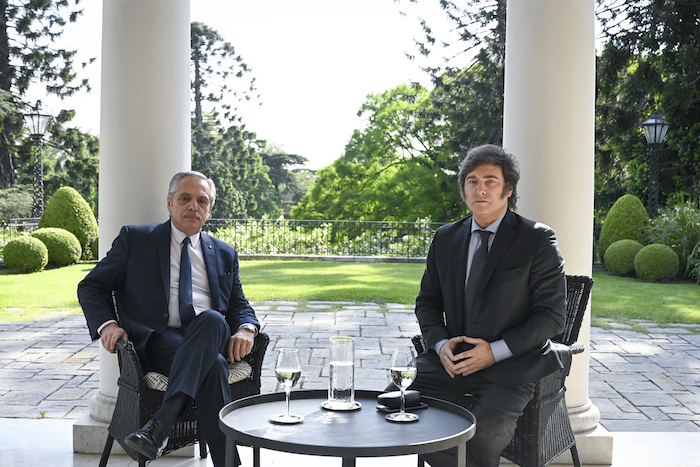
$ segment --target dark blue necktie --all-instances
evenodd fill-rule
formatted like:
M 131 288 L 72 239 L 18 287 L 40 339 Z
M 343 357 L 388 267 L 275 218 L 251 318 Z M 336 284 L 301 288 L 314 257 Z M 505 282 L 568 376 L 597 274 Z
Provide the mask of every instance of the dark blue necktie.
M 466 310 L 470 310 L 477 299 L 475 296 L 477 287 L 481 279 L 488 254 L 488 242 L 491 232 L 484 230 L 475 230 L 481 236 L 481 244 L 474 255 L 465 289 L 465 306 Z
M 193 306 L 192 289 L 192 279 L 191 262 L 188 247 L 190 241 L 189 237 L 185 237 L 182 244 L 180 264 L 179 287 L 179 310 L 183 328 L 186 327 L 195 315 Z

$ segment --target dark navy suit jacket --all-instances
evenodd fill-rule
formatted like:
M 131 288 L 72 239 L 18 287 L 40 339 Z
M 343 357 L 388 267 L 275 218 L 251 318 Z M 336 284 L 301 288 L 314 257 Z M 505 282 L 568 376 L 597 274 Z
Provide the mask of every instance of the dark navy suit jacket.
M 161 333 L 167 328 L 169 292 L 171 223 L 167 222 L 160 224 L 137 225 L 123 226 L 110 251 L 78 285 L 78 297 L 85 314 L 92 339 L 100 338 L 96 330 L 106 321 L 115 319 L 128 334 L 136 349 L 147 372 L 149 366 L 145 352 L 145 345 L 152 332 Z M 243 322 L 259 325 L 252 308 L 243 293 L 239 276 L 238 256 L 236 250 L 224 242 L 202 232 L 200 244 L 203 250 L 211 296 L 211 308 L 223 314 L 233 334 Z
M 493 342 L 503 338 L 514 355 L 504 360 L 480 372 L 486 379 L 506 387 L 516 387 L 536 380 L 562 367 L 560 356 L 552 351 L 549 339 L 561 333 L 565 322 L 566 304 L 566 284 L 563 259 L 559 251 L 555 234 L 548 226 L 528 220 L 508 209 L 492 243 L 477 293 L 478 297 L 474 309 L 465 310 L 464 288 L 472 218 L 469 216 L 442 227 L 436 232 L 428 254 L 426 268 L 416 302 L 416 313 L 427 348 L 432 348 L 440 340 L 463 335 Z

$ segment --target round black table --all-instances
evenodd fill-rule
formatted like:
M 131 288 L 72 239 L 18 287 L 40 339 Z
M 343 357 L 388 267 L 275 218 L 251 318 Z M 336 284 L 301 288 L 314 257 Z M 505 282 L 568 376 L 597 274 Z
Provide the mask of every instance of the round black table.
M 274 424 L 268 420 L 271 415 L 285 412 L 284 392 L 244 398 L 227 405 L 220 411 L 219 424 L 227 439 L 226 466 L 233 466 L 234 458 L 233 453 L 236 445 L 252 446 L 254 450 L 254 467 L 260 467 L 260 448 L 299 454 L 343 457 L 342 467 L 355 466 L 356 457 L 378 457 L 429 453 L 458 447 L 458 466 L 466 467 L 466 443 L 475 433 L 475 419 L 471 412 L 453 403 L 433 398 L 422 396 L 422 401 L 428 403 L 428 408 L 415 411 L 420 417 L 416 423 L 393 423 L 386 420 L 383 412 L 378 411 L 376 399 L 380 392 L 357 390 L 354 399 L 362 404 L 361 409 L 349 412 L 328 411 L 322 408 L 321 403 L 327 399 L 327 390 L 303 390 L 291 392 L 290 412 L 306 417 L 302 423 L 291 425 Z

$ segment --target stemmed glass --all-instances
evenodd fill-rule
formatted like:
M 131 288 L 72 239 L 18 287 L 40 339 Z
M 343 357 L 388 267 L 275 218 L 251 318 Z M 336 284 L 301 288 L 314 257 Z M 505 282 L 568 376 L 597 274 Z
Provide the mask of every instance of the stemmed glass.
M 290 395 L 291 389 L 299 380 L 301 376 L 301 366 L 298 349 L 282 349 L 278 356 L 276 364 L 276 375 L 278 383 L 284 387 L 286 403 L 286 413 L 273 415 L 269 418 L 272 422 L 286 424 L 292 424 L 302 422 L 305 418 L 300 415 L 290 414 L 289 410 L 290 404 Z
M 400 348 L 393 351 L 390 366 L 390 371 L 393 382 L 400 389 L 401 397 L 400 412 L 388 414 L 384 417 L 388 420 L 394 422 L 410 422 L 418 420 L 418 415 L 405 412 L 405 390 L 412 384 L 416 377 L 417 371 L 415 358 L 412 349 L 408 348 Z

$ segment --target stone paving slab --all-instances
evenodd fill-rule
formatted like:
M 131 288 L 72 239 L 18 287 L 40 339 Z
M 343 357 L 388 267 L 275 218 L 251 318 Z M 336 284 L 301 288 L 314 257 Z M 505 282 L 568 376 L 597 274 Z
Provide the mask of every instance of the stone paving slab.
M 641 322 L 650 333 L 630 330 L 629 326 L 607 321 L 606 328 L 592 327 L 589 349 L 589 397 L 601 412 L 601 424 L 612 432 L 700 432 L 700 333 L 700 326 L 678 325 L 659 326 L 653 323 Z M 411 345 L 410 337 L 420 332 L 415 318 L 413 305 L 372 303 L 344 301 L 340 302 L 313 301 L 302 305 L 294 301 L 267 301 L 253 304 L 264 330 L 271 339 L 262 369 L 262 393 L 278 391 L 273 364 L 280 348 L 293 347 L 300 349 L 303 363 L 302 389 L 326 389 L 328 374 L 328 337 L 335 335 L 350 335 L 356 338 L 356 389 L 380 390 L 388 383 L 386 369 L 393 348 Z M 83 316 L 48 316 L 26 323 L 0 323 L 0 418 L 35 418 L 78 419 L 88 412 L 88 402 L 99 387 L 98 343 L 91 342 Z

